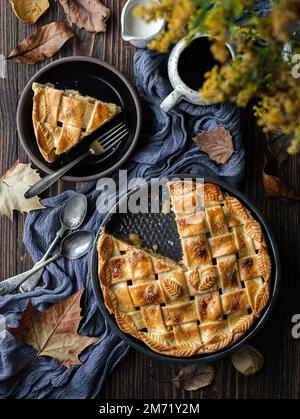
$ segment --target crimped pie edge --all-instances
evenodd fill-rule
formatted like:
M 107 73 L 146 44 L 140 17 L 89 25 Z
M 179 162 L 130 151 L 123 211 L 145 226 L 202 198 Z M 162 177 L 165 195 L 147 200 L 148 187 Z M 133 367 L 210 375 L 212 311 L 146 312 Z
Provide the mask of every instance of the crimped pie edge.
M 243 219 L 249 226 L 245 229 L 245 233 L 258 244 L 258 251 L 260 268 L 263 274 L 264 283 L 259 292 L 255 297 L 255 303 L 253 312 L 249 314 L 246 320 L 237 324 L 233 330 L 229 333 L 221 332 L 215 335 L 208 342 L 199 344 L 191 343 L 172 345 L 162 339 L 159 333 L 144 332 L 137 330 L 133 320 L 127 313 L 121 312 L 117 309 L 117 300 L 115 294 L 102 279 L 113 247 L 113 239 L 111 235 L 106 233 L 104 228 L 100 234 L 97 247 L 98 253 L 98 274 L 105 305 L 109 312 L 114 315 L 119 328 L 123 331 L 142 341 L 155 352 L 166 356 L 183 357 L 189 357 L 200 354 L 216 352 L 229 346 L 241 338 L 244 333 L 248 331 L 268 303 L 270 295 L 271 263 L 265 239 L 259 224 L 237 198 L 230 196 L 226 193 L 225 204 L 232 213 L 237 215 Z M 138 249 L 148 254 L 153 255 L 145 249 Z

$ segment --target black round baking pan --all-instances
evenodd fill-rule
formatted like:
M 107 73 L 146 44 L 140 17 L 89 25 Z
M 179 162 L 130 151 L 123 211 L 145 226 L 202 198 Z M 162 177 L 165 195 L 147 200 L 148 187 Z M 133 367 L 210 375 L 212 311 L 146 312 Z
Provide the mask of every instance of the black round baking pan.
M 278 294 L 281 274 L 281 265 L 277 246 L 272 233 L 264 217 L 261 213 L 246 196 L 234 188 L 222 181 L 208 177 L 185 175 L 174 175 L 165 177 L 168 180 L 176 178 L 183 179 L 204 179 L 204 183 L 214 183 L 233 196 L 237 197 L 260 223 L 264 233 L 272 263 L 271 286 L 270 300 L 261 315 L 250 329 L 239 340 L 228 347 L 217 352 L 197 355 L 187 358 L 182 358 L 162 355 L 153 351 L 141 341 L 133 337 L 122 332 L 117 325 L 114 316 L 110 315 L 105 306 L 98 278 L 98 265 L 97 242 L 101 230 L 104 226 L 107 232 L 122 237 L 127 237 L 129 233 L 135 233 L 139 235 L 143 242 L 143 246 L 150 248 L 155 244 L 159 244 L 159 253 L 177 260 L 182 258 L 181 248 L 174 215 L 172 212 L 168 214 L 158 213 L 118 213 L 117 209 L 126 203 L 128 199 L 138 192 L 142 188 L 148 188 L 148 182 L 124 195 L 116 205 L 115 209 L 106 216 L 99 230 L 91 258 L 90 266 L 93 284 L 94 293 L 100 310 L 110 326 L 115 330 L 117 334 L 129 344 L 133 348 L 157 360 L 184 364 L 198 362 L 203 362 L 214 361 L 227 356 L 241 347 L 247 342 L 263 327 L 273 308 Z
M 84 160 L 73 168 L 62 179 L 69 181 L 91 181 L 109 175 L 121 166 L 129 157 L 136 145 L 141 132 L 142 114 L 139 96 L 133 86 L 122 73 L 106 62 L 90 57 L 73 56 L 59 59 L 45 66 L 32 77 L 24 89 L 20 98 L 17 111 L 17 127 L 22 146 L 29 157 L 39 169 L 46 173 L 50 174 L 86 152 L 94 138 L 82 142 L 67 153 L 62 154 L 59 159 L 52 163 L 47 163 L 43 158 L 38 148 L 34 133 L 32 119 L 33 98 L 32 83 L 36 82 L 44 84 L 51 83 L 58 89 L 64 90 L 69 89 L 79 91 L 81 95 L 93 97 L 100 100 L 117 104 L 122 108 L 122 112 L 98 130 L 97 135 L 103 134 L 119 123 L 124 121 L 129 130 L 128 136 L 118 145 L 109 152 L 99 156 L 91 156 Z

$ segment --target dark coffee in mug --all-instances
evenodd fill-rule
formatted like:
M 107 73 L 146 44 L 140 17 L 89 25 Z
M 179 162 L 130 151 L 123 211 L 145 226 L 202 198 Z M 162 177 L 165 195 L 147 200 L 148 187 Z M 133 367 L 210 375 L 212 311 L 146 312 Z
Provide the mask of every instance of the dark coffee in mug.
M 205 80 L 205 73 L 211 70 L 217 63 L 213 56 L 210 49 L 212 44 L 208 37 L 198 37 L 191 42 L 183 51 L 179 57 L 178 64 L 178 73 L 180 77 L 185 84 L 192 89 L 196 91 L 200 89 L 203 84 Z

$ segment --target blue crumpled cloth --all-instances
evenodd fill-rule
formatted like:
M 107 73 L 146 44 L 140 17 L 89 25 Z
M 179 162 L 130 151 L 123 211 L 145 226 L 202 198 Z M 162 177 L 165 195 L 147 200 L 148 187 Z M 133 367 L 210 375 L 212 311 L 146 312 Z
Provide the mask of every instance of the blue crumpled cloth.
M 102 336 L 99 341 L 85 350 L 81 356 L 83 365 L 67 369 L 51 358 L 43 357 L 37 359 L 23 377 L 21 385 L 13 390 L 13 385 L 34 356 L 34 351 L 29 347 L 19 343 L 7 332 L 0 334 L 0 398 L 94 398 L 98 395 L 106 377 L 127 354 L 129 348 L 108 326 L 99 311 L 93 294 L 91 280 L 88 267 L 90 254 L 80 260 L 72 261 L 61 259 L 45 268 L 42 285 L 30 294 L 18 294 L 0 297 L 0 314 L 4 315 L 7 326 L 16 327 L 30 297 L 39 310 L 45 310 L 48 306 L 70 295 L 82 287 L 86 288 L 82 302 L 84 316 L 79 333 L 90 336 Z M 220 176 L 233 185 L 238 185 L 243 178 L 244 170 L 244 151 L 240 137 L 239 113 L 233 105 L 228 104 L 200 107 L 183 102 L 169 114 L 165 114 L 159 107 L 160 102 L 172 90 L 166 74 L 166 56 L 153 51 L 139 50 L 135 56 L 134 62 L 137 88 L 153 114 L 152 132 L 143 135 L 138 148 L 123 169 L 128 169 L 128 178 L 139 177 L 146 179 L 174 173 L 206 174 L 212 176 Z M 24 242 L 34 261 L 38 261 L 51 243 L 59 226 L 59 212 L 64 202 L 76 192 L 67 190 L 56 197 L 42 200 L 47 209 L 30 213 L 25 220 Z M 231 131 L 234 141 L 235 152 L 227 163 L 219 166 L 209 160 L 206 154 L 201 153 L 191 138 L 201 130 L 209 130 L 217 126 L 226 127 Z M 104 217 L 96 209 L 96 202 L 102 192 L 96 188 L 96 183 L 88 183 L 80 190 L 88 197 L 88 213 L 82 228 L 91 229 L 96 233 Z

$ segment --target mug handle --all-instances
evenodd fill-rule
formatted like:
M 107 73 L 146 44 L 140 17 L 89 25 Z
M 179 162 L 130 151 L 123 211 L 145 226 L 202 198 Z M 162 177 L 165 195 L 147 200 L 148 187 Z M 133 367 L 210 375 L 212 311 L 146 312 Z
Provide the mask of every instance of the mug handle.
M 175 89 L 166 97 L 160 105 L 160 106 L 165 112 L 169 112 L 182 98 L 182 94 L 176 89 Z

